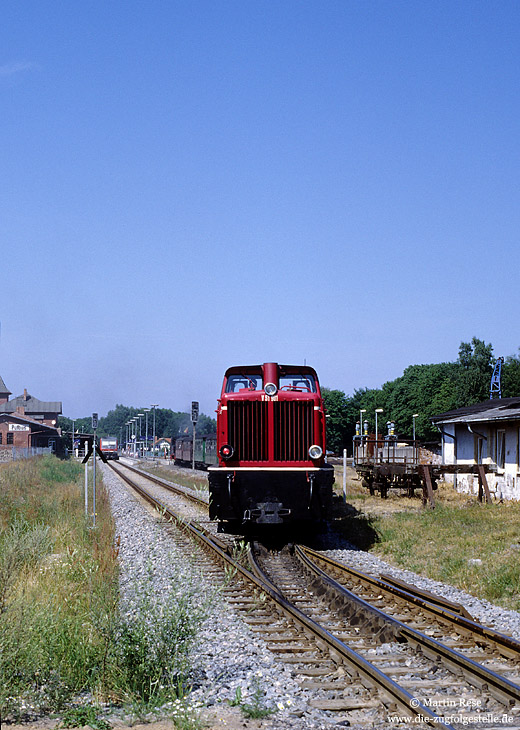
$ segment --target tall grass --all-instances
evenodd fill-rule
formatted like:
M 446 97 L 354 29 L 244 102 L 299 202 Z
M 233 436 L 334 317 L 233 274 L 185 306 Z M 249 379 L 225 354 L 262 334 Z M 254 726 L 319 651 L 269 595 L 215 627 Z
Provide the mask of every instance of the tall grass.
M 42 712 L 61 709 L 75 694 L 102 682 L 104 639 L 98 628 L 117 603 L 117 560 L 113 549 L 114 531 L 106 495 L 100 487 L 98 506 L 98 530 L 89 529 L 84 516 L 81 489 L 82 467 L 74 462 L 60 462 L 53 456 L 5 464 L 0 470 L 0 615 L 0 706 L 3 715 L 21 716 L 28 706 Z
M 186 687 L 189 667 L 187 656 L 204 610 L 196 609 L 194 596 L 188 591 L 172 593 L 161 609 L 154 607 L 149 587 L 138 588 L 140 603 L 131 618 L 119 614 L 118 563 L 113 522 L 103 484 L 98 484 L 96 529 L 92 529 L 85 518 L 82 491 L 82 467 L 74 462 L 61 462 L 50 456 L 0 466 L 0 718 L 17 719 L 40 713 L 57 712 L 70 705 L 83 693 L 90 701 L 108 699 L 144 706 L 178 697 Z

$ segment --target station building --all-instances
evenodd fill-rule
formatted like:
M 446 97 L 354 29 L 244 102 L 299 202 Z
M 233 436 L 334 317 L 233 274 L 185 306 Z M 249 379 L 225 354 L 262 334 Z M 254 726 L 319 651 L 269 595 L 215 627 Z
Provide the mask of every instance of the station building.
M 157 437 L 154 446 L 154 453 L 160 456 L 164 456 L 165 458 L 170 455 L 171 451 L 171 438 L 162 438 Z
M 488 487 L 491 493 L 497 499 L 511 499 L 520 500 L 520 396 L 510 398 L 493 399 L 438 415 L 431 419 L 441 433 L 443 454 L 442 463 L 460 467 L 460 473 L 445 474 L 446 481 L 453 481 L 458 491 L 474 494 L 478 494 L 478 476 L 471 472 L 470 468 L 479 464 L 486 465 Z
M 5 459 L 13 449 L 46 448 L 50 447 L 55 449 L 60 438 L 60 431 L 58 427 L 58 417 L 62 412 L 62 403 L 55 401 L 42 401 L 29 394 L 25 388 L 23 394 L 9 400 L 11 393 L 6 386 L 2 378 L 0 376 L 0 451 Z

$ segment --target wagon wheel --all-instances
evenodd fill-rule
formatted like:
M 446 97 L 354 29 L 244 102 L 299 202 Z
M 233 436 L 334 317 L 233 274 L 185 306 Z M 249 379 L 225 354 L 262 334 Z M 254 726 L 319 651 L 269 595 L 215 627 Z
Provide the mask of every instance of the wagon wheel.
M 373 479 L 371 477 L 367 478 L 362 479 L 362 485 L 364 488 L 368 488 L 371 495 L 374 495 L 375 492 Z
M 414 498 L 415 494 L 415 488 L 418 486 L 413 476 L 411 476 L 406 479 L 405 484 L 405 485 L 407 489 L 407 496 L 410 498 Z
M 386 499 L 388 495 L 389 482 L 388 481 L 385 477 L 380 477 L 380 481 L 378 482 L 378 486 L 381 496 L 381 498 Z

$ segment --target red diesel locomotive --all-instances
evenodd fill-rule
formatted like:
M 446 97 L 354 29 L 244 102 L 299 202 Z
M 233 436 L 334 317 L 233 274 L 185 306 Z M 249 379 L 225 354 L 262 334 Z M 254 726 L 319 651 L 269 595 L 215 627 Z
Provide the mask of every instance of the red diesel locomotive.
M 275 524 L 324 519 L 328 515 L 332 501 L 333 467 L 325 462 L 326 437 L 325 414 L 317 375 L 313 368 L 266 363 L 262 365 L 232 367 L 226 371 L 217 412 L 217 438 L 218 466 L 209 466 L 210 518 L 225 522 L 240 521 L 244 523 Z

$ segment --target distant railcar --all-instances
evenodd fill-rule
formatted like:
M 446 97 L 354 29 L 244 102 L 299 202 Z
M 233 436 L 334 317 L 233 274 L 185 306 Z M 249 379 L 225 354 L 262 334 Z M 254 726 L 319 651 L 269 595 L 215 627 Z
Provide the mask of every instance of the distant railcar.
M 119 460 L 118 446 L 118 442 L 117 438 L 107 437 L 109 438 L 100 438 L 99 444 L 99 448 L 106 458 L 106 459 Z
M 216 433 L 210 435 L 196 436 L 195 441 L 195 467 L 198 469 L 206 469 L 210 466 L 218 463 L 216 440 Z M 182 436 L 175 439 L 174 452 L 174 464 L 181 466 L 193 467 L 193 436 Z

